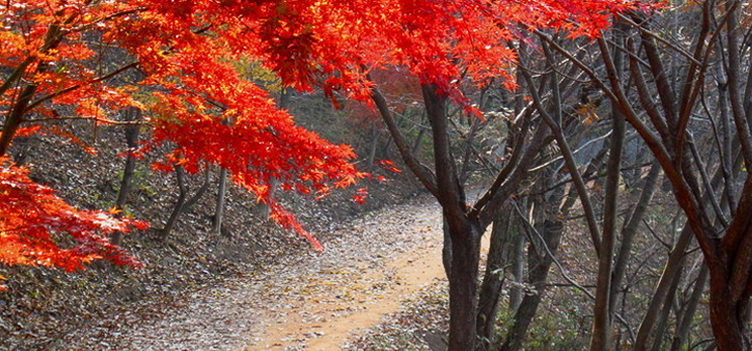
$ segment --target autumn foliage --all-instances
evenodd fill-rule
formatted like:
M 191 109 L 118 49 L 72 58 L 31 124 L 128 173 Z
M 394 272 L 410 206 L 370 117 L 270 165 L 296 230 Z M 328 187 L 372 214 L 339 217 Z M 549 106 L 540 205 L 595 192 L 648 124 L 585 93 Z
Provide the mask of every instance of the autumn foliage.
M 137 266 L 137 262 L 100 235 L 116 231 L 126 231 L 132 226 L 145 229 L 146 223 L 129 220 L 116 220 L 110 214 L 98 211 L 82 211 L 74 208 L 56 196 L 52 189 L 38 184 L 29 179 L 26 169 L 11 165 L 6 156 L 2 157 L 0 171 L 0 210 L 4 215 L 0 224 L 0 263 L 8 265 L 16 264 L 37 265 L 62 268 L 69 271 L 82 268 L 84 264 L 96 259 L 107 259 L 119 264 Z M 60 240 L 62 235 L 69 236 L 66 240 L 68 248 L 63 248 Z
M 510 63 L 516 55 L 507 42 L 520 38 L 522 30 L 534 26 L 559 28 L 577 35 L 594 35 L 607 24 L 610 12 L 635 6 L 631 0 L 562 1 L 558 0 L 514 1 L 461 0 L 451 1 L 397 0 L 288 0 L 245 1 L 235 0 L 137 0 L 115 1 L 69 0 L 63 1 L 17 0 L 0 3 L 0 111 L 4 116 L 0 145 L 0 262 L 7 264 L 37 264 L 74 269 L 93 259 L 104 258 L 120 263 L 132 262 L 102 236 L 113 230 L 124 231 L 138 222 L 114 218 L 104 213 L 76 210 L 53 195 L 52 190 L 29 180 L 24 169 L 18 168 L 4 155 L 20 128 L 63 119 L 85 119 L 96 123 L 117 124 L 120 111 L 131 106 L 143 110 L 153 138 L 149 143 L 174 146 L 173 152 L 155 167 L 179 164 L 192 173 L 215 164 L 229 170 L 235 183 L 256 194 L 261 201 L 273 201 L 269 195 L 270 179 L 278 179 L 285 190 L 325 194 L 333 188 L 349 186 L 364 175 L 349 162 L 355 157 L 350 147 L 331 144 L 294 123 L 287 111 L 279 110 L 267 92 L 238 73 L 238 62 L 258 62 L 277 73 L 284 84 L 307 90 L 316 84 L 332 97 L 337 92 L 367 102 L 372 86 L 367 75 L 372 70 L 387 67 L 405 67 L 423 82 L 433 84 L 459 104 L 465 101 L 457 83 L 460 77 L 482 84 L 500 76 L 512 85 Z M 273 217 L 315 241 L 279 204 L 271 203 Z

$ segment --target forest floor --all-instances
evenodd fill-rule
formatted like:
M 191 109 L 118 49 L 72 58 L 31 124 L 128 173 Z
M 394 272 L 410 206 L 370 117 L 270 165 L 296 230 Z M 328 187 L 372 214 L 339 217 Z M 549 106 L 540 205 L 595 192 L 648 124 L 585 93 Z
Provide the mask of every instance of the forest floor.
M 401 204 L 370 212 L 356 219 L 343 222 L 322 238 L 327 249 L 321 253 L 312 252 L 300 255 L 279 256 L 270 264 L 206 289 L 196 289 L 176 298 L 167 306 L 146 302 L 67 335 L 63 344 L 70 350 L 280 350 L 360 350 L 362 346 L 347 344 L 370 327 L 376 326 L 383 317 L 398 311 L 401 301 L 427 290 L 440 291 L 447 283 L 436 283 L 444 277 L 441 261 L 441 231 L 440 208 L 430 196 L 423 195 Z M 422 334 L 435 338 L 442 332 L 424 330 Z M 439 321 L 434 326 L 441 328 L 443 322 Z

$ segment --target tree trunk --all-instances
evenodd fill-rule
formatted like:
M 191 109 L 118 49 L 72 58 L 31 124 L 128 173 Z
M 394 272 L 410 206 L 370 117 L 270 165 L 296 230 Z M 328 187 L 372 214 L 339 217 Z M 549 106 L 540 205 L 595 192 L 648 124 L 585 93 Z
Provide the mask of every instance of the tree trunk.
M 723 351 L 750 350 L 748 340 L 744 337 L 747 321 L 748 300 L 736 301 L 732 299 L 727 281 L 719 282 L 720 278 L 711 274 L 710 295 L 709 303 L 710 309 L 710 318 L 718 350 Z
M 668 321 L 671 310 L 673 306 L 673 302 L 675 299 L 677 290 L 682 278 L 682 271 L 672 277 L 672 282 L 666 300 L 658 316 L 655 329 L 656 331 L 655 337 L 653 341 L 652 351 L 657 351 L 661 350 L 664 342 L 665 341 L 666 331 L 668 327 Z
M 610 309 L 614 312 L 614 308 L 622 281 L 626 272 L 627 264 L 631 255 L 631 251 L 638 228 L 648 208 L 660 175 L 660 165 L 654 161 L 647 176 L 645 177 L 643 186 L 639 196 L 639 200 L 632 210 L 621 231 L 621 244 L 614 263 L 613 278 L 610 295 Z
M 507 261 L 509 249 L 509 242 L 511 238 L 510 231 L 512 221 L 511 210 L 494 221 L 491 234 L 489 251 L 487 257 L 486 268 L 480 290 L 479 296 L 476 327 L 479 338 L 478 350 L 487 350 L 492 343 L 493 331 L 496 319 L 501 291 L 504 279 L 504 268 Z
M 223 219 L 224 210 L 226 199 L 227 171 L 225 168 L 221 168 L 219 174 L 218 184 L 219 183 L 218 191 L 213 219 L 213 225 L 212 232 L 216 234 L 221 234 Z
M 563 223 L 559 219 L 549 219 L 544 220 L 541 236 L 538 241 L 539 245 L 544 246 L 533 250 L 529 250 L 529 260 L 530 264 L 529 273 L 529 280 L 536 290 L 534 294 L 526 294 L 515 314 L 513 324 L 506 336 L 504 343 L 499 350 L 502 351 L 519 351 L 522 347 L 528 329 L 536 313 L 546 288 L 547 277 L 551 266 L 555 258 L 551 256 L 556 254 L 564 227 Z
M 705 289 L 709 273 L 707 265 L 703 263 L 701 270 L 695 284 L 693 291 L 689 300 L 687 303 L 676 328 L 672 342 L 670 351 L 680 351 L 685 349 L 689 349 L 689 347 L 684 348 L 687 341 L 690 328 L 695 316 L 696 309 Z
M 441 205 L 451 241 L 452 258 L 449 281 L 450 301 L 450 328 L 448 351 L 473 351 L 476 340 L 476 327 L 477 282 L 480 251 L 480 241 L 483 231 L 479 216 L 469 217 L 467 211 L 468 207 L 465 201 L 465 192 L 458 176 L 448 134 L 447 97 L 438 91 L 435 86 L 423 84 L 422 88 L 427 114 L 433 133 L 433 145 L 435 161 L 437 198 Z
M 130 191 L 135 169 L 137 159 L 133 154 L 138 147 L 138 142 L 141 126 L 137 124 L 131 124 L 124 128 L 125 139 L 128 150 L 126 161 L 115 206 L 116 209 L 121 210 L 123 209 Z M 131 107 L 125 112 L 126 121 L 133 122 L 138 122 L 141 118 L 141 110 Z M 110 241 L 115 245 L 121 245 L 122 239 L 122 232 L 116 231 L 111 234 Z
M 185 182 L 185 177 L 183 169 L 179 164 L 174 166 L 179 193 L 178 199 L 169 218 L 161 232 L 161 238 L 164 242 L 169 235 L 177 221 L 178 217 L 182 214 L 187 196 L 188 191 Z
M 429 83 L 425 83 L 421 86 L 428 120 L 431 126 L 434 162 L 432 169 L 420 163 L 411 152 L 391 114 L 384 98 L 376 88 L 372 89 L 372 97 L 384 120 L 397 149 L 408 167 L 431 194 L 435 196 L 441 205 L 447 233 L 445 244 L 452 249 L 449 264 L 450 319 L 448 351 L 472 351 L 476 342 L 476 326 L 477 282 L 480 251 L 480 239 L 486 226 L 499 215 L 502 204 L 507 201 L 527 174 L 537 154 L 549 141 L 548 137 L 549 130 L 547 126 L 540 126 L 530 142 L 529 147 L 523 150 L 522 146 L 527 140 L 524 135 L 515 154 L 525 155 L 500 172 L 494 184 L 473 207 L 466 202 L 464 188 L 458 175 L 448 131 L 447 101 L 448 97 Z
M 467 351 L 475 349 L 476 339 L 476 328 L 477 282 L 480 253 L 480 242 L 482 231 L 478 222 L 464 217 L 459 218 L 447 216 L 447 222 L 451 238 L 452 255 L 451 274 L 449 281 L 450 289 L 450 327 L 448 351 Z
M 680 274 L 686 254 L 686 250 L 692 239 L 692 231 L 689 224 L 685 224 L 675 245 L 669 254 L 660 278 L 639 328 L 633 349 L 636 351 L 642 351 L 646 350 L 650 337 L 653 333 L 654 327 L 658 317 L 658 313 L 664 303 L 669 303 L 667 297 L 673 281 L 673 277 Z
M 450 232 L 448 224 L 446 218 L 442 217 L 443 246 L 442 249 L 442 262 L 445 273 L 447 280 L 450 280 L 451 276 L 452 258 L 452 241 Z
M 611 290 L 613 267 L 613 254 L 616 238 L 616 223 L 618 215 L 618 196 L 621 165 L 625 134 L 625 117 L 618 109 L 613 106 L 611 116 L 613 129 L 610 144 L 605 193 L 602 236 L 600 247 L 597 251 L 598 257 L 598 271 L 595 298 L 593 329 L 590 346 L 590 351 L 602 351 L 610 348 L 610 342 L 612 313 Z M 621 51 L 615 49 L 613 53 L 613 64 L 616 75 L 622 75 L 624 71 L 623 56 Z M 614 41 L 619 44 L 623 42 L 622 31 L 616 29 Z M 602 45 L 601 49 L 604 56 L 609 55 L 607 49 Z
M 257 215 L 262 216 L 267 219 L 271 214 L 271 208 L 267 204 L 263 202 L 259 202 L 257 207 L 254 213 Z M 270 177 L 269 186 L 270 187 L 269 192 L 269 197 L 272 202 L 275 198 L 275 193 L 278 186 L 279 182 L 276 177 Z
M 195 204 L 201 198 L 208 188 L 209 184 L 209 170 L 207 169 L 204 174 L 204 182 L 202 185 L 191 198 L 188 198 L 189 189 L 185 183 L 185 173 L 181 165 L 174 165 L 179 192 L 178 200 L 169 218 L 161 232 L 161 240 L 165 240 L 171 232 L 179 217 L 183 212 Z
M 519 308 L 523 298 L 523 291 L 520 287 L 523 282 L 524 268 L 524 255 L 526 239 L 524 235 L 519 231 L 520 227 L 515 227 L 513 241 L 511 266 L 512 264 L 511 272 L 514 279 L 515 286 L 510 290 L 509 303 L 509 311 L 516 312 L 518 308 Z
M 369 155 L 368 159 L 367 168 L 370 171 L 372 171 L 375 164 L 376 154 L 378 142 L 378 132 L 376 127 L 376 123 L 375 121 L 371 123 L 370 133 L 371 143 L 369 149 Z

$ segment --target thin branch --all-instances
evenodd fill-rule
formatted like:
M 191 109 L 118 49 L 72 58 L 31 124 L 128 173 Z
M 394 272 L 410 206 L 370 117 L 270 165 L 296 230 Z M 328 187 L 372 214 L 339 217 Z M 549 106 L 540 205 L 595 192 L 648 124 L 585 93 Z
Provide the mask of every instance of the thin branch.
M 371 90 L 372 94 L 372 98 L 384 121 L 405 163 L 416 176 L 419 180 L 434 196 L 438 196 L 438 189 L 436 181 L 436 177 L 432 171 L 426 166 L 420 163 L 416 157 L 412 153 L 403 136 L 395 122 L 387 103 L 384 97 L 375 85 Z
M 617 17 L 622 20 L 631 25 L 642 33 L 653 38 L 658 41 L 664 44 L 668 47 L 674 50 L 678 53 L 685 57 L 689 60 L 699 65 L 699 62 L 691 54 L 682 48 L 672 43 L 663 37 L 659 34 L 648 30 L 634 21 L 628 17 L 621 13 L 617 13 Z M 633 17 L 636 16 L 636 13 L 632 13 Z
M 59 117 L 43 118 L 27 119 L 23 122 L 32 123 L 53 122 L 69 120 L 81 120 L 92 121 L 109 125 L 147 125 L 148 123 L 144 121 L 119 121 L 103 118 L 92 117 L 72 116 L 63 116 Z
M 654 238 L 655 239 L 659 242 L 666 248 L 670 250 L 672 248 L 671 244 L 670 244 L 666 242 L 656 233 L 652 227 L 647 221 L 647 220 L 643 218 L 642 221 L 643 223 Z
M 532 113 L 532 109 L 526 109 L 525 113 L 527 116 L 523 119 L 520 131 L 514 134 L 514 143 L 513 154 L 504 167 L 498 174 L 493 184 L 475 204 L 470 214 L 471 218 L 478 215 L 478 213 L 491 199 L 493 195 L 502 184 L 517 165 L 523 153 L 523 148 L 528 130 L 529 130 L 529 117 Z
M 536 234 L 541 243 L 543 248 L 550 257 L 552 261 L 556 266 L 562 278 L 585 294 L 590 300 L 595 300 L 595 296 L 582 285 L 569 276 L 557 258 L 552 252 L 542 235 L 528 220 L 523 213 L 515 200 L 511 201 L 515 209 L 517 214 L 531 231 Z M 617 319 L 628 331 L 631 340 L 635 340 L 634 332 L 629 324 L 624 317 L 623 317 L 618 313 L 614 313 L 614 315 Z
M 568 167 L 585 213 L 588 226 L 596 253 L 600 253 L 600 232 L 593 207 L 590 200 L 586 186 L 577 168 L 577 165 L 568 143 L 560 127 L 544 107 L 542 103 L 541 98 L 536 89 L 529 89 L 534 103 L 539 113 L 551 130 L 553 135 L 556 140 Z M 521 62 L 518 66 L 525 80 L 531 87 L 535 86 L 532 78 Z
M 595 143 L 603 140 L 609 137 L 612 132 L 608 131 L 607 133 L 601 136 L 592 139 L 583 144 L 577 149 L 572 151 L 572 155 L 576 155 L 589 146 Z M 532 171 L 536 171 L 544 168 L 558 161 L 562 160 L 565 156 L 560 155 L 530 170 Z M 631 134 L 634 135 L 636 134 Z
M 728 221 L 725 217 L 711 184 L 709 176 L 695 144 L 693 141 L 689 141 L 690 150 L 692 155 L 706 192 L 706 198 L 710 198 L 709 199 L 718 219 L 724 228 L 728 227 Z
M 76 90 L 82 87 L 84 84 L 77 84 L 67 88 L 62 89 L 50 94 L 40 98 L 32 102 L 26 107 L 25 111 L 29 111 L 44 102 L 55 98 L 62 95 Z M 141 61 L 136 61 L 121 67 L 103 76 L 98 77 L 91 80 L 90 82 L 94 83 L 106 80 L 111 78 L 129 69 L 137 66 Z

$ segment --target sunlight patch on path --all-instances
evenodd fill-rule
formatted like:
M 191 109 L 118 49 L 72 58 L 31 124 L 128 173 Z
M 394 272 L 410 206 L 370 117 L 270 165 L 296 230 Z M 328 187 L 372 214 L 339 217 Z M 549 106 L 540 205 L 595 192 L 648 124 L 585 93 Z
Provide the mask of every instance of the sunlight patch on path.
M 443 278 L 444 273 L 441 261 L 441 242 L 442 238 L 439 212 L 434 210 L 434 215 L 419 217 L 414 224 L 402 230 L 412 231 L 410 235 L 420 237 L 418 246 L 383 265 L 370 269 L 363 263 L 352 269 L 324 270 L 312 277 L 302 277 L 307 283 L 298 290 L 297 301 L 289 301 L 286 307 L 267 312 L 270 322 L 256 339 L 256 343 L 245 351 L 284 351 L 295 350 L 328 351 L 340 350 L 340 346 L 356 331 L 376 325 L 383 316 L 397 310 L 402 299 L 436 279 Z

